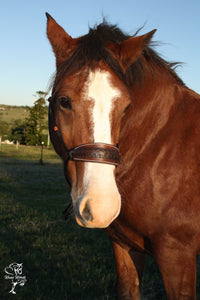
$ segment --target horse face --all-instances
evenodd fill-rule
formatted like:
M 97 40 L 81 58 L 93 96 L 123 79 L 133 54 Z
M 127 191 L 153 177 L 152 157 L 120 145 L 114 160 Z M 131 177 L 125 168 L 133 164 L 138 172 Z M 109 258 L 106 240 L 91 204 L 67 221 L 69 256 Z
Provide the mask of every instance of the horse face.
M 81 71 L 67 77 L 62 83 L 56 94 L 55 105 L 55 121 L 57 125 L 67 148 L 70 149 L 82 144 L 93 143 L 103 143 L 115 145 L 118 144 L 121 120 L 125 109 L 130 102 L 128 93 L 125 86 L 117 77 L 114 73 L 105 67 L 100 66 L 92 71 L 85 66 Z M 90 162 L 79 162 L 69 161 L 65 170 L 65 174 L 71 184 L 72 189 L 71 192 L 77 223 L 82 226 L 104 228 L 108 226 L 119 214 L 121 206 L 121 197 L 118 190 L 115 179 L 115 166 L 106 164 Z M 66 153 L 59 153 L 63 158 Z M 60 146 L 55 144 L 55 148 Z
M 53 98 L 55 99 L 54 114 L 55 123 L 67 148 L 71 149 L 82 144 L 93 143 L 103 143 L 115 145 L 118 144 L 120 128 L 120 123 L 124 112 L 130 102 L 129 94 L 125 85 L 106 64 L 100 60 L 96 60 L 94 65 L 88 64 L 74 69 L 74 63 L 70 65 L 72 67 L 65 75 L 61 72 L 60 80 L 56 81 L 53 91 Z M 65 174 L 67 179 L 70 183 L 72 188 L 71 194 L 77 222 L 80 226 L 106 228 L 119 215 L 121 204 L 121 197 L 118 190 L 115 179 L 115 166 L 91 162 L 81 162 L 69 161 L 65 169 Z M 75 39 L 71 38 L 55 21 L 51 16 L 47 15 L 48 19 L 47 30 L 47 34 L 55 54 L 58 73 L 69 57 L 77 57 L 74 54 L 81 41 L 79 38 Z M 52 141 L 58 154 L 65 160 L 66 156 L 65 150 L 60 141 L 56 138 L 50 123 L 50 129 Z M 108 45 L 108 50 L 113 56 L 113 45 Z

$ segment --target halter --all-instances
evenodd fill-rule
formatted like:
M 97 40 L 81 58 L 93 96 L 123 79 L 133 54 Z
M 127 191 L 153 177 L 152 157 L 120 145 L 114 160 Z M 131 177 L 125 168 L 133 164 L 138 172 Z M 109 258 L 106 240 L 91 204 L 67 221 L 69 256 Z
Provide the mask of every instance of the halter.
M 49 104 L 49 122 L 52 121 L 53 125 L 53 129 L 64 148 L 67 153 L 67 159 L 65 163 L 67 164 L 69 160 L 73 161 L 91 162 L 108 164 L 118 166 L 121 162 L 121 158 L 119 150 L 119 148 L 113 145 L 104 143 L 92 143 L 82 144 L 78 146 L 71 149 L 68 149 L 65 144 L 61 134 L 58 127 L 55 124 L 55 122 L 53 112 L 53 106 L 52 108 L 53 101 L 51 101 L 51 96 L 49 100 L 48 98 Z

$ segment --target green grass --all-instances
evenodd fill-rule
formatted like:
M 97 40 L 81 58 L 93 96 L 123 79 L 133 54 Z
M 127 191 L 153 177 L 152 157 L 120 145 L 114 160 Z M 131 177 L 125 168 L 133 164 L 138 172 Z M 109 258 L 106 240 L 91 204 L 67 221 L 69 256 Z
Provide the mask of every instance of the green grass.
M 2 144 L 0 150 L 0 157 L 9 158 L 12 165 L 14 159 L 20 159 L 34 161 L 32 160 L 38 161 L 36 160 L 40 161 L 41 157 L 41 146 L 31 146 L 19 145 L 17 149 L 17 145 L 10 145 Z M 56 162 L 61 162 L 60 158 L 57 155 L 53 149 L 49 149 L 45 147 L 44 147 L 43 151 L 43 155 L 44 163 L 45 161 L 49 163 L 51 160 L 55 163 Z
M 57 157 L 53 150 L 44 149 L 44 165 L 39 165 L 40 153 L 41 148 L 20 146 L 18 150 L 13 146 L 3 146 L 0 152 L 0 272 L 0 299 L 14 299 L 53 300 L 82 300 L 92 300 L 96 299 L 107 300 L 115 299 L 115 287 L 116 275 L 113 254 L 108 237 L 102 230 L 84 229 L 75 224 L 73 217 L 67 222 L 63 218 L 62 212 L 66 207 L 69 201 L 69 190 L 65 183 L 61 161 Z M 143 299 L 157 299 L 162 300 L 166 299 L 164 288 L 160 275 L 154 262 L 151 258 L 147 258 L 146 268 L 143 283 Z M 4 268 L 13 262 L 23 263 L 23 274 L 28 279 L 24 287 L 16 286 L 17 295 L 13 296 L 8 293 L 11 287 L 11 281 L 4 279 Z M 200 292 L 200 284 L 198 279 L 198 288 Z

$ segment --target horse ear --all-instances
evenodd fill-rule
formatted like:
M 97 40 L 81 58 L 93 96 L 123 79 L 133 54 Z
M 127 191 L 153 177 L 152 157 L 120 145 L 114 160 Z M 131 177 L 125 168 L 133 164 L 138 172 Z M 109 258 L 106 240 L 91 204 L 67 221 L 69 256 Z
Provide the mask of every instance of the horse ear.
M 47 20 L 47 35 L 50 42 L 52 46 L 56 59 L 56 63 L 57 67 L 65 61 L 71 54 L 75 48 L 75 43 L 76 39 L 74 39 L 69 35 L 68 35 L 62 27 L 47 13 L 46 12 Z
M 130 38 L 118 44 L 116 44 L 112 42 L 108 42 L 106 46 L 107 49 L 119 63 L 124 73 L 125 73 L 127 69 L 142 53 L 145 47 L 150 41 L 153 35 L 156 31 L 156 29 L 144 35 Z

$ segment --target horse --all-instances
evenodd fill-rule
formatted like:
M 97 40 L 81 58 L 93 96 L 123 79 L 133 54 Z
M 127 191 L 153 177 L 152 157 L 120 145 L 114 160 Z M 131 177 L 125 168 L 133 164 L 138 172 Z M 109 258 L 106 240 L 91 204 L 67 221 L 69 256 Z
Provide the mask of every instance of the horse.
M 104 229 L 111 239 L 116 263 L 117 281 L 117 299 L 140 299 L 140 292 L 145 256 L 150 255 L 154 257 L 162 276 L 168 299 L 172 300 L 183 299 L 196 299 L 196 258 L 200 251 L 200 96 L 186 86 L 174 70 L 178 63 L 169 63 L 156 53 L 152 39 L 156 29 L 144 35 L 128 35 L 116 26 L 108 24 L 106 20 L 90 29 L 87 34 L 77 38 L 73 38 L 47 13 L 47 35 L 56 58 L 56 73 L 49 105 L 49 128 L 51 140 L 58 155 L 63 159 L 65 177 L 71 188 L 71 195 L 76 222 L 83 227 Z

